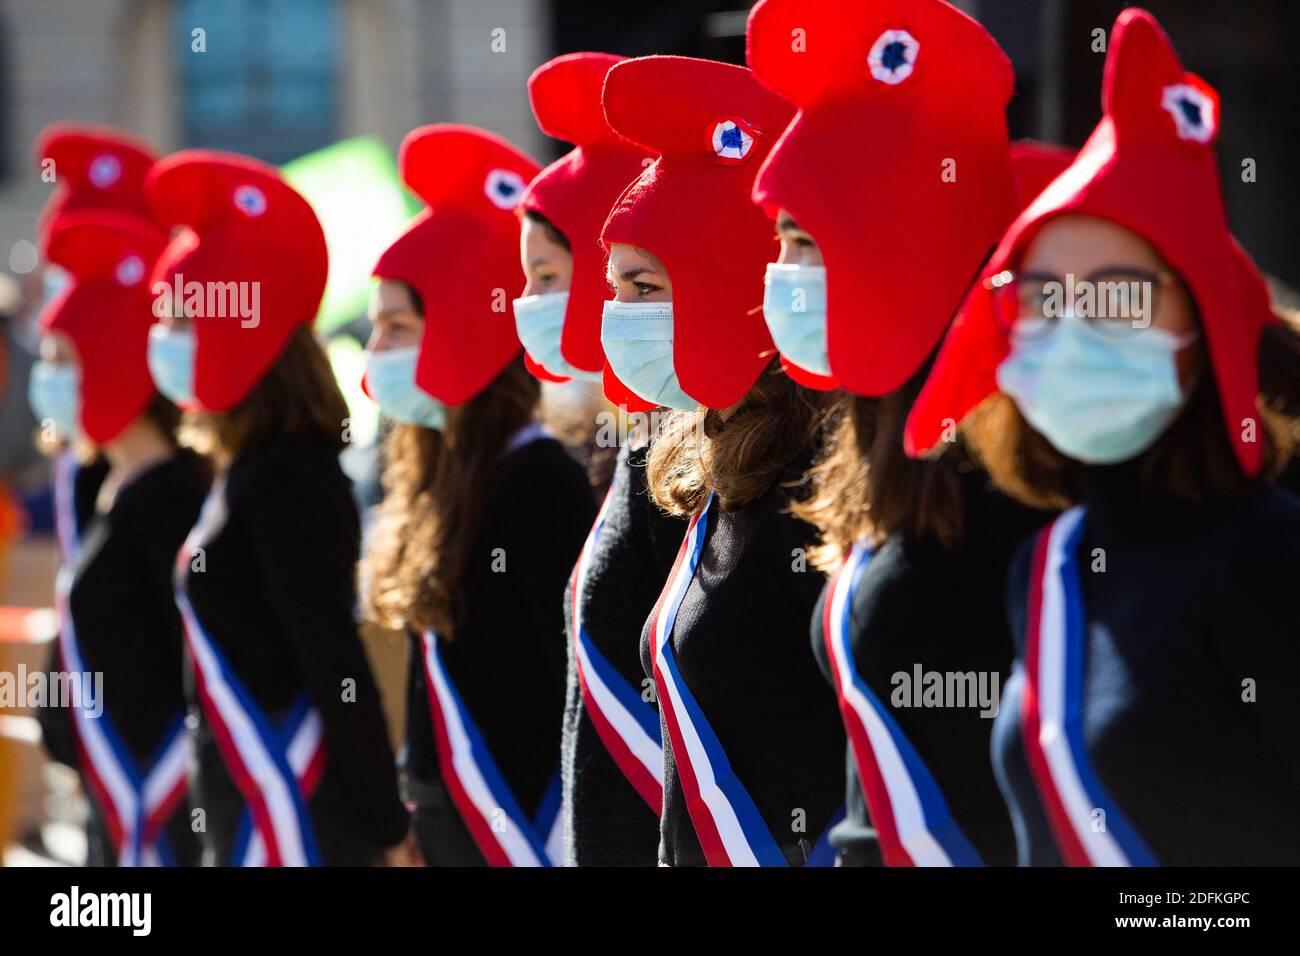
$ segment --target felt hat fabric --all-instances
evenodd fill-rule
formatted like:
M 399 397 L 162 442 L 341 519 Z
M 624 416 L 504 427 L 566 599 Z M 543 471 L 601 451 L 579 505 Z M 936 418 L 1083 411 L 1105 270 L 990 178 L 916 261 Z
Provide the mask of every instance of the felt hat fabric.
M 147 408 L 156 391 L 146 363 L 149 329 L 154 320 L 153 299 L 148 280 L 152 265 L 166 244 L 167 236 L 157 224 L 148 219 L 109 210 L 64 211 L 51 222 L 47 240 L 47 257 L 67 272 L 70 281 L 43 309 L 37 321 L 43 331 L 67 334 L 80 359 L 81 429 L 91 441 L 101 445 L 114 439 Z
M 144 193 L 144 180 L 157 158 L 150 148 L 132 137 L 107 127 L 92 125 L 59 123 L 48 126 L 38 138 L 35 147 L 35 161 L 44 176 L 47 161 L 57 187 L 42 211 L 38 227 L 38 241 L 43 253 L 52 223 L 61 213 L 91 209 L 105 209 L 150 218 L 152 214 Z
M 606 119 L 601 99 L 606 73 L 625 58 L 606 53 L 584 52 L 562 55 L 542 65 L 530 77 L 528 88 L 533 111 L 542 132 L 575 145 L 571 151 L 542 170 L 529 184 L 520 206 L 543 215 L 567 238 L 573 254 L 573 268 L 561 341 L 561 355 L 574 367 L 593 372 L 603 371 L 607 395 L 611 400 L 640 410 L 646 405 L 621 384 L 606 363 L 600 340 L 602 307 L 609 294 L 605 272 L 606 254 L 600 243 L 600 232 L 612 206 L 626 188 L 654 158 L 646 151 L 613 132 Z
M 673 365 L 683 392 L 710 408 L 727 408 L 741 399 L 776 353 L 761 312 L 765 268 L 779 253 L 770 218 L 751 198 L 754 175 L 794 112 L 789 103 L 762 87 L 748 69 L 714 61 L 672 56 L 650 56 L 614 65 L 606 77 L 603 98 L 607 120 L 616 132 L 658 157 L 626 190 L 611 211 L 601 236 L 605 244 L 626 243 L 646 249 L 663 263 L 673 286 Z
M 1149 242 L 1183 280 L 1196 303 L 1231 442 L 1245 474 L 1257 473 L 1261 459 L 1259 442 L 1246 440 L 1245 423 L 1257 418 L 1257 349 L 1260 332 L 1273 318 L 1263 277 L 1228 230 L 1213 144 L 1220 123 L 1218 95 L 1202 80 L 1184 70 L 1168 38 L 1148 12 L 1131 7 L 1120 14 L 1112 33 L 1103 79 L 1103 118 L 1068 169 L 1054 179 L 1009 228 L 970 293 L 908 420 L 906 443 L 910 453 L 921 454 L 938 442 L 946 419 L 959 421 L 996 388 L 995 371 L 1010 349 L 1008 336 L 995 317 L 991 278 L 1012 267 L 1040 227 L 1052 217 L 1070 212 L 1113 221 Z
M 481 392 L 521 350 L 510 305 L 525 284 L 519 266 L 519 224 L 516 211 L 528 184 L 540 169 L 535 161 L 498 136 L 470 125 L 436 124 L 418 128 L 406 136 L 399 151 L 399 172 L 404 183 L 429 206 L 380 257 L 373 272 L 376 277 L 407 282 L 421 298 L 425 322 L 416 374 L 417 386 L 446 405 L 461 405 Z
M 755 201 L 771 209 L 783 208 L 817 240 L 827 271 L 827 339 L 831 376 L 850 392 L 881 396 L 905 384 L 936 346 L 977 270 L 1015 214 L 1017 199 L 1004 111 L 1014 86 L 1010 60 L 980 24 L 941 0 L 761 0 L 750 13 L 747 34 L 747 60 L 760 82 L 799 108 L 760 170 L 753 191 Z
M 238 406 L 273 364 L 297 327 L 313 323 L 326 285 L 328 258 L 324 235 L 313 209 L 273 167 L 248 157 L 206 150 L 185 150 L 157 162 L 146 181 L 146 193 L 158 220 L 182 230 L 171 240 L 155 264 L 151 285 L 169 289 L 173 307 L 183 309 L 192 318 L 196 344 L 194 392 L 197 406 L 207 411 L 225 411 Z

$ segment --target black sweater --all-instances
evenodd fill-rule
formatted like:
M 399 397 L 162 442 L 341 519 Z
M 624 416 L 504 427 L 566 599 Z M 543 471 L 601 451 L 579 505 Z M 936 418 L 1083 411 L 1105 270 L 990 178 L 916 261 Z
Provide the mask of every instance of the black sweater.
M 108 513 L 97 513 L 95 503 L 108 467 L 101 461 L 77 469 L 74 485 L 76 524 L 82 543 L 73 567 L 69 606 L 84 669 L 103 674 L 104 712 L 142 773 L 185 708 L 182 674 L 182 637 L 180 619 L 172 596 L 172 577 L 176 554 L 198 513 L 204 492 L 195 470 L 181 458 L 173 458 L 149 468 L 122 487 Z M 47 748 L 58 761 L 80 767 L 69 713 L 61 708 L 49 707 L 40 716 Z M 167 828 L 177 862 L 194 862 L 197 850 L 183 809 L 171 817 L 181 825 Z M 102 808 L 93 805 L 88 862 L 111 864 L 116 856 L 103 831 Z M 51 670 L 59 668 L 56 649 Z
M 1132 463 L 1088 470 L 1084 479 L 1085 525 L 1078 552 L 1087 623 L 1083 724 L 1086 752 L 1099 782 L 1161 865 L 1300 864 L 1300 751 L 1295 738 L 1300 722 L 1300 607 L 1293 595 L 1300 573 L 1300 501 L 1273 487 L 1242 501 L 1197 507 L 1139 498 Z M 1063 862 L 1026 761 L 1022 738 L 1023 674 L 1019 662 L 993 733 L 994 766 L 1014 820 L 1021 865 L 1049 865 Z M 1024 646 L 1032 539 L 1018 552 L 1008 580 L 1008 609 L 1018 649 Z M 1105 573 L 1094 572 L 1096 548 L 1105 554 Z M 1256 701 L 1244 701 L 1246 680 L 1255 682 Z
M 816 539 L 816 529 L 787 512 L 794 493 L 786 483 L 800 479 L 812 459 L 807 451 L 789 464 L 777 484 L 752 505 L 732 511 L 712 506 L 698 566 L 678 611 L 671 639 L 679 671 L 722 746 L 734 772 L 753 801 L 777 844 L 787 851 L 796 851 L 803 840 L 812 848 L 843 801 L 845 739 L 835 699 L 829 694 L 807 645 L 808 622 L 825 579 L 805 558 Z M 665 765 L 665 797 L 661 825 L 660 860 L 674 866 L 702 865 L 706 862 L 686 803 L 661 707 Z M 643 673 L 653 676 L 649 619 L 640 637 Z
M 323 719 L 326 771 L 309 803 L 313 825 L 325 864 L 363 864 L 404 837 L 409 816 L 398 795 L 393 756 L 376 686 L 354 621 L 355 569 L 359 548 L 359 523 L 349 481 L 340 469 L 335 451 L 323 443 L 279 437 L 232 463 L 213 495 L 223 494 L 227 517 L 218 530 L 197 542 L 204 550 L 201 573 L 192 561 L 184 582 L 194 612 L 252 698 L 272 721 L 279 721 L 304 692 Z M 196 700 L 197 799 L 207 810 L 206 844 L 218 864 L 229 863 L 244 805 L 221 758 L 206 717 Z
M 98 492 L 108 472 L 108 464 L 101 456 L 84 464 L 70 464 L 73 476 L 70 493 L 66 499 L 58 481 L 53 486 L 54 506 L 57 522 L 64 519 L 60 517 L 61 511 L 71 518 L 73 530 L 78 542 L 83 540 L 95 516 Z M 53 759 L 68 766 L 78 767 L 79 761 L 75 736 L 66 708 L 46 705 L 36 714 L 42 729 L 44 747 Z M 57 644 L 51 651 L 49 669 L 51 674 L 57 673 L 62 666 Z M 77 554 L 63 553 L 63 544 L 60 540 L 60 563 L 75 567 Z M 59 454 L 68 456 L 68 462 L 72 461 L 72 452 L 66 449 Z M 101 852 L 94 862 L 102 865 L 105 861 Z M 170 601 L 171 588 L 168 582 L 167 594 Z M 92 858 L 96 848 L 92 842 Z M 187 526 L 181 538 L 189 531 Z M 56 469 L 64 463 L 56 463 Z M 179 666 L 176 673 L 181 674 Z
M 639 635 L 667 576 L 685 532 L 686 523 L 661 511 L 650 497 L 645 478 L 645 449 L 626 446 L 619 456 L 603 529 L 591 556 L 581 600 L 584 629 L 597 650 L 631 686 L 640 690 L 646 681 L 640 662 Z M 572 627 L 572 601 L 564 602 L 569 657 L 562 752 L 564 796 L 566 864 L 582 866 L 654 865 L 659 841 L 659 818 L 624 775 L 599 736 L 584 704 L 578 679 Z M 572 575 L 565 593 L 572 593 Z
M 578 555 L 595 514 L 595 504 L 585 472 L 557 440 L 546 438 L 526 443 L 507 455 L 491 479 L 486 516 L 463 579 L 463 620 L 451 641 L 440 637 L 439 652 L 451 680 L 522 811 L 533 817 L 558 769 L 565 688 L 564 618 L 565 580 Z M 417 826 L 428 865 L 483 863 L 482 858 L 458 814 L 447 800 L 441 783 L 419 636 L 412 634 L 405 769 L 415 781 L 442 794 L 434 807 L 417 809 Z M 505 561 L 505 571 L 493 570 L 499 559 Z
M 1018 543 L 1050 516 L 1024 508 L 992 489 L 983 475 L 972 469 L 961 478 L 966 531 L 960 546 L 949 552 L 933 538 L 918 539 L 910 533 L 896 533 L 878 547 L 863 571 L 850 609 L 849 640 L 856 670 L 880 702 L 885 705 L 937 783 L 954 820 L 987 865 L 1012 865 L 1016 850 L 1010 822 L 987 756 L 993 716 L 981 716 L 981 707 L 893 707 L 896 673 L 913 677 L 918 664 L 923 672 L 997 674 L 999 692 L 1010 672 L 1013 650 L 1003 606 L 1005 572 Z M 847 750 L 846 817 L 831 833 L 831 842 L 840 852 L 840 865 L 881 865 L 876 832 L 869 817 L 852 747 Z M 826 589 L 812 618 L 812 646 L 827 680 L 833 682 L 823 626 Z

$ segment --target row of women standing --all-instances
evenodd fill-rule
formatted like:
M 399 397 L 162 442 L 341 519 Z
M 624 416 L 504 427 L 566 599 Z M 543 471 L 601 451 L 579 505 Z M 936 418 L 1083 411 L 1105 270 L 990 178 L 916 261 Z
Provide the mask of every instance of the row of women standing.
M 1100 124 L 1079 154 L 1007 141 L 1011 64 L 978 23 L 939 0 L 762 0 L 748 18 L 748 69 L 697 59 L 570 54 L 540 67 L 528 87 L 540 128 L 575 147 L 545 170 L 498 137 L 467 126 L 424 126 L 402 143 L 401 177 L 429 206 L 379 259 L 365 387 L 392 423 L 384 445 L 385 491 L 356 573 L 364 616 L 410 634 L 410 676 L 400 784 L 354 618 L 358 520 L 337 462 L 348 415 L 310 328 L 325 281 L 325 245 L 312 212 L 272 169 L 239 157 L 189 151 L 159 161 L 119 140 L 62 130 L 42 144 L 66 183 L 42 229 L 46 252 L 73 280 L 43 316 L 49 350 L 32 390 L 40 414 L 96 446 L 97 465 L 64 468 L 61 668 L 104 672 L 105 714 L 45 718 L 52 749 L 84 772 L 106 861 L 233 863 L 426 863 L 432 865 L 904 865 L 1300 862 L 1297 607 L 1284 588 L 1300 568 L 1300 504 L 1278 487 L 1297 428 L 1300 338 L 1271 312 L 1263 279 L 1227 230 L 1213 151 L 1218 95 L 1184 68 L 1149 13 L 1125 10 L 1110 36 Z M 541 381 L 584 381 L 642 420 L 623 445 L 599 508 L 584 470 L 541 423 Z M 173 302 L 157 322 L 150 287 L 184 282 L 259 284 L 258 321 L 209 314 L 202 300 Z M 1144 289 L 1120 315 L 1049 303 L 1058 279 Z

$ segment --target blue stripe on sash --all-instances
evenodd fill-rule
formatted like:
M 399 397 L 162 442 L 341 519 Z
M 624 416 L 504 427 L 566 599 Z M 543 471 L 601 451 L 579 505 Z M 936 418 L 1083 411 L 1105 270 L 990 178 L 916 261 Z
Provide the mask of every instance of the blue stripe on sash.
M 657 711 L 608 661 L 600 652 L 582 627 L 579 636 L 595 673 L 628 713 L 632 715 L 647 736 L 662 746 L 661 729 Z
M 303 690 L 282 719 L 278 729 L 274 731 L 278 749 L 273 752 L 284 754 L 286 765 L 288 749 L 299 728 L 310 712 L 311 706 L 309 695 Z M 232 865 L 241 867 L 254 831 L 251 812 L 246 803 L 236 833 L 236 837 L 231 857 Z M 297 777 L 295 773 L 292 778 L 295 790 L 300 790 Z M 314 859 L 312 865 L 319 865 Z
M 661 639 L 663 645 L 662 656 L 686 710 L 688 718 L 705 751 L 715 783 L 724 793 L 734 812 L 758 863 L 763 866 L 788 866 L 784 855 L 752 800 L 732 769 L 721 745 L 678 670 L 671 644 L 671 630 L 667 630 Z M 688 760 L 688 755 L 675 755 L 675 759 Z
M 839 852 L 830 842 L 830 836 L 831 830 L 846 818 L 846 806 L 841 804 L 827 824 L 805 863 L 805 867 L 834 867 Z
M 471 756 L 499 809 L 511 819 L 528 842 L 543 867 L 551 865 L 545 846 L 546 839 L 545 834 L 538 834 L 527 815 L 523 812 L 496 763 L 476 723 L 471 716 L 441 659 L 438 649 L 438 639 L 435 635 L 432 642 L 452 703 L 458 714 L 470 747 Z
M 551 830 L 560 810 L 562 798 L 562 785 L 560 768 L 558 764 L 539 803 L 538 809 L 533 819 L 533 826 L 540 837 L 544 840 Z
M 981 857 L 953 819 L 940 789 L 923 761 L 892 715 L 867 684 L 858 671 L 850 642 L 850 622 L 855 592 L 870 561 L 871 553 L 868 549 L 852 578 L 844 602 L 837 637 L 841 645 L 851 681 L 870 704 L 887 730 L 902 759 L 919 798 L 927 830 L 931 833 L 955 866 L 975 867 L 984 865 Z
M 1084 680 L 1086 672 L 1087 622 L 1077 552 L 1086 524 L 1086 512 L 1076 524 L 1063 548 L 1061 572 L 1064 602 L 1064 665 L 1066 669 L 1064 712 L 1063 718 L 1066 737 L 1077 773 L 1093 805 L 1104 812 L 1104 825 L 1121 848 L 1132 866 L 1157 866 L 1158 862 L 1132 825 L 1114 803 L 1096 775 L 1088 756 L 1083 730 Z

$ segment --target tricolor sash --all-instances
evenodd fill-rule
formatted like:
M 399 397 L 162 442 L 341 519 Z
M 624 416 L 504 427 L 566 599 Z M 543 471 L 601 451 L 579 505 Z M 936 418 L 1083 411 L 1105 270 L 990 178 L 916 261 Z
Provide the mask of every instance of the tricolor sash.
M 606 514 L 616 490 L 612 484 L 576 563 L 570 594 L 575 658 L 583 703 L 599 737 L 624 775 L 656 814 L 662 810 L 663 756 L 659 719 L 655 706 L 642 698 L 637 689 L 618 672 L 599 651 L 583 626 L 582 597 L 593 554 L 602 530 Z M 629 635 L 629 650 L 637 645 L 636 636 Z
M 71 450 L 64 450 L 56 456 L 53 468 L 53 499 L 56 536 L 60 554 L 60 566 L 69 568 L 74 565 L 80 549 L 80 530 L 77 523 L 75 495 L 75 485 L 77 466 L 74 454 Z
M 308 695 L 304 692 L 284 720 L 278 733 L 301 791 L 309 801 L 314 793 L 324 769 L 323 726 L 319 713 L 311 707 Z M 254 822 L 250 811 L 247 806 L 241 819 L 234 850 L 231 857 L 231 865 L 245 867 L 263 867 L 267 865 L 266 843 Z
M 232 666 L 206 631 L 190 603 L 185 588 L 190 556 L 225 522 L 224 475 L 219 475 L 203 506 L 200 517 L 178 555 L 175 596 L 194 667 L 198 696 L 226 767 L 246 803 L 258 840 L 250 839 L 242 861 L 273 866 L 315 866 L 321 863 L 303 782 L 318 780 L 326 760 L 319 713 L 310 707 L 295 715 L 293 734 L 278 731 L 236 675 Z
M 1025 681 L 1021 714 L 1024 745 L 1029 766 L 1065 863 L 1075 866 L 1157 866 L 1157 860 L 1105 790 L 1089 762 L 1083 731 L 1084 690 L 1088 633 L 1077 553 L 1085 525 L 1085 509 L 1076 507 L 1060 515 L 1037 535 L 1030 574 L 1024 658 Z
M 824 636 L 846 733 L 852 747 L 871 820 L 876 829 L 884 863 L 890 866 L 980 866 L 983 861 L 952 817 L 941 790 L 921 758 L 886 707 L 858 673 L 850 644 L 850 618 L 854 595 L 872 555 L 871 547 L 858 541 L 830 581 L 823 611 Z
M 426 630 L 421 636 L 427 691 L 441 776 L 455 806 L 481 853 L 490 866 L 543 867 L 562 864 L 562 834 L 559 777 L 554 775 L 535 817 L 530 820 L 515 798 L 496 763 L 478 727 L 456 689 L 442 659 L 437 634 Z
M 89 714 L 81 701 L 68 708 L 83 775 L 103 814 L 119 867 L 174 865 L 174 860 L 163 828 L 182 801 L 186 791 L 190 747 L 181 712 L 177 714 L 155 752 L 143 768 L 139 768 L 105 708 L 97 717 Z M 56 527 L 63 561 L 56 577 L 55 598 L 60 621 L 58 644 L 60 664 L 65 673 L 89 676 L 84 664 L 69 607 L 73 570 L 82 546 L 76 520 L 74 494 L 76 464 L 69 451 L 56 459 L 54 491 Z
M 681 547 L 650 620 L 650 643 L 657 694 L 690 816 L 709 866 L 785 866 L 789 863 L 753 801 L 733 771 L 722 746 L 681 675 L 676 662 L 671 641 L 676 616 L 699 563 L 715 496 L 712 491 L 701 510 L 691 518 Z M 834 857 L 826 849 L 828 826 L 806 862 L 828 864 Z

